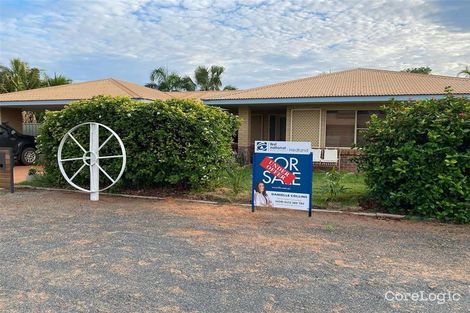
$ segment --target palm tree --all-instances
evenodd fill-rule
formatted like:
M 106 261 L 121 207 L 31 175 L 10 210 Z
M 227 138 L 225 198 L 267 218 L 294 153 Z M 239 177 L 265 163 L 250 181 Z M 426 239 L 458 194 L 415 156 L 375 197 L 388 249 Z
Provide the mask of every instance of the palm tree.
M 459 76 L 463 74 L 465 76 L 463 77 L 467 77 L 470 78 L 470 67 L 468 66 L 466 66 L 464 70 L 460 71 L 457 76 Z
M 169 73 L 168 70 L 162 67 L 160 67 L 155 69 L 151 72 L 150 79 L 152 81 L 144 86 L 152 88 L 162 91 L 179 91 L 183 90 L 190 91 L 195 91 L 195 85 L 189 76 L 185 76 L 181 77 L 178 73 L 174 72 Z
M 210 68 L 203 66 L 198 66 L 195 71 L 195 77 L 196 83 L 199 87 L 200 90 L 219 90 L 222 85 L 221 76 L 224 71 L 225 70 L 223 66 L 212 65 Z
M 0 93 L 12 92 L 25 90 L 67 84 L 71 83 L 71 80 L 62 75 L 54 74 L 54 77 L 49 77 L 46 73 L 41 80 L 41 70 L 35 67 L 31 68 L 28 63 L 16 58 L 10 60 L 10 67 L 0 66 Z
M 18 91 L 39 88 L 41 85 L 40 70 L 37 68 L 32 68 L 25 62 L 17 58 L 15 58 L 10 60 L 10 68 L 2 66 L 0 70 L 1 71 L 0 78 L 0 91 L 1 93 Z
M 44 87 L 48 87 L 62 85 L 70 84 L 72 81 L 72 80 L 62 75 L 54 73 L 54 75 L 55 76 L 51 77 L 46 74 L 44 74 L 44 76 L 42 80 L 42 86 Z
M 198 85 L 200 90 L 209 90 L 209 72 L 206 66 L 198 66 L 195 70 L 195 74 L 194 72 L 196 84 Z

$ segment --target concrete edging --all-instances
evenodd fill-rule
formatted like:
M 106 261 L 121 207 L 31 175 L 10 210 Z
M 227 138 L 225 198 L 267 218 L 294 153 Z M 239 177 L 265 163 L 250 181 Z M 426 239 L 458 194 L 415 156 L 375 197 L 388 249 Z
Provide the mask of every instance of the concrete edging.
M 111 193 L 101 193 L 107 196 L 118 197 L 141 199 L 156 200 L 162 200 L 171 199 L 175 201 L 196 203 L 216 205 L 225 204 L 247 207 L 251 207 L 251 204 L 241 203 L 222 203 L 215 201 L 202 200 L 167 197 L 146 196 Z M 405 218 L 405 215 L 402 215 L 383 213 L 351 212 L 346 211 L 323 209 L 313 209 L 312 211 L 315 213 L 344 214 L 370 217 L 394 219 L 400 220 Z M 41 187 L 37 187 L 26 185 L 15 185 L 15 188 L 34 189 L 38 190 L 53 191 L 70 192 L 83 194 L 83 192 L 76 190 L 72 190 L 57 188 Z

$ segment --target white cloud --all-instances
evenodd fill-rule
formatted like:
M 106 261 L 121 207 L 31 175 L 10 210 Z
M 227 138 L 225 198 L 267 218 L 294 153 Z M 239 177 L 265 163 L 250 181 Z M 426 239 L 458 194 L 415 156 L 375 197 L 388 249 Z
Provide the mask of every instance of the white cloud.
M 163 65 L 189 75 L 198 64 L 221 64 L 227 68 L 224 83 L 245 87 L 264 84 L 316 74 L 321 72 L 362 66 L 379 68 L 400 69 L 410 66 L 431 66 L 436 73 L 454 75 L 470 60 L 470 31 L 452 31 L 426 17 L 431 12 L 435 14 L 436 8 L 422 1 L 362 1 L 354 2 L 332 1 L 172 1 L 128 0 L 54 2 L 35 10 L 4 16 L 0 22 L 0 63 L 6 63 L 11 57 L 20 57 L 35 65 L 60 72 L 66 71 L 75 79 L 94 79 L 106 69 L 108 75 L 144 83 L 151 68 Z M 87 58 L 92 61 L 82 71 L 70 65 L 76 62 L 83 62 Z M 116 60 L 115 68 L 109 60 Z M 122 68 L 128 66 L 128 75 Z

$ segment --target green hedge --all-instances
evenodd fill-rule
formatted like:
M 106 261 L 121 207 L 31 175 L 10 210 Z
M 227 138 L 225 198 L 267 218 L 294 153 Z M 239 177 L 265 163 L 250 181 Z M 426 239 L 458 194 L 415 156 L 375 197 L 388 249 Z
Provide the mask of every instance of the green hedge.
M 57 152 L 60 140 L 69 129 L 78 124 L 92 121 L 104 124 L 113 129 L 123 140 L 127 152 L 128 160 L 126 170 L 117 188 L 134 189 L 161 186 L 176 186 L 186 188 L 196 188 L 208 186 L 214 181 L 227 160 L 231 158 L 231 146 L 234 135 L 239 125 L 238 118 L 217 108 L 206 106 L 200 102 L 192 100 L 174 100 L 146 102 L 138 102 L 125 98 L 116 98 L 100 96 L 89 100 L 79 101 L 66 106 L 62 111 L 48 111 L 38 137 L 38 148 L 44 159 L 45 172 L 49 179 L 57 185 L 67 184 L 57 168 Z M 119 171 L 120 160 L 100 160 L 100 165 L 109 173 L 116 176 Z M 63 150 L 64 157 L 77 157 L 84 153 L 71 141 Z M 74 132 L 75 137 L 87 150 L 89 139 L 88 128 Z M 111 141 L 100 151 L 100 155 L 111 155 L 119 152 L 117 141 Z M 70 176 L 82 165 L 82 161 L 66 162 L 66 169 Z M 86 185 L 89 179 L 89 174 L 85 169 L 73 181 Z M 104 141 L 110 134 L 100 130 L 100 142 Z M 107 184 L 106 177 L 101 175 L 101 184 Z
M 470 219 L 470 103 L 468 99 L 448 95 L 445 99 L 413 102 L 393 102 L 385 108 L 386 117 L 382 120 L 373 115 L 368 129 L 365 133 L 365 143 L 359 147 L 365 152 L 358 160 L 359 169 L 365 172 L 370 195 L 381 207 L 393 213 L 401 213 L 424 217 L 430 217 L 445 221 L 468 223 Z

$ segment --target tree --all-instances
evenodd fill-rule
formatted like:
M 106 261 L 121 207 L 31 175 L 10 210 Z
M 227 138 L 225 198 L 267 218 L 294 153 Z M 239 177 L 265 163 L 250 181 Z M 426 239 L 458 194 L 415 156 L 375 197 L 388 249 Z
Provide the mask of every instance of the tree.
M 185 76 L 181 77 L 178 73 L 174 72 L 169 72 L 166 68 L 161 67 L 154 69 L 151 73 L 150 78 L 151 82 L 145 85 L 147 87 L 169 92 L 172 91 L 194 91 L 196 86 L 192 80 L 189 76 Z
M 38 88 L 41 86 L 40 70 L 37 68 L 32 68 L 25 62 L 17 58 L 15 58 L 10 60 L 10 68 L 2 66 L 1 70 L 0 79 L 0 92 L 4 93 L 8 92 L 12 92 Z
M 71 83 L 71 80 L 62 75 L 54 74 L 54 77 L 49 77 L 45 73 L 41 79 L 41 70 L 34 67 L 30 67 L 28 63 L 16 58 L 10 60 L 10 67 L 0 66 L 0 93 L 3 93 L 19 91 L 44 87 L 67 84 Z
M 464 70 L 460 71 L 457 76 L 459 76 L 464 75 L 462 76 L 466 77 L 470 78 L 470 67 L 468 66 L 466 66 Z
M 48 87 L 62 85 L 69 84 L 73 81 L 72 80 L 62 75 L 54 73 L 54 75 L 55 76 L 51 77 L 46 74 L 44 74 L 44 76 L 42 80 L 42 87 Z
M 433 71 L 432 70 L 431 68 L 426 66 L 427 67 L 422 67 L 410 68 L 404 69 L 403 72 L 415 73 L 424 74 L 429 74 Z
M 223 66 L 212 65 L 210 68 L 203 66 L 198 66 L 195 71 L 195 77 L 196 83 L 199 87 L 200 90 L 219 90 L 222 85 L 221 79 L 221 75 L 225 70 Z
M 222 89 L 225 90 L 236 90 L 238 89 L 234 86 L 232 85 L 227 85 Z

